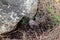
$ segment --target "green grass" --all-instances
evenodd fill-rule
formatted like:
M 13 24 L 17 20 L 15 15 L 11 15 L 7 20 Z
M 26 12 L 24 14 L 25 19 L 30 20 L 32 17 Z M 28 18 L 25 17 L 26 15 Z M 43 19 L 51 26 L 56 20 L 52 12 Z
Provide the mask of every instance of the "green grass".
M 49 4 L 47 8 L 49 14 L 50 14 L 52 19 L 52 23 L 54 26 L 58 25 L 59 19 L 60 21 L 60 16 L 58 16 L 54 14 L 54 11 L 50 6 Z
M 38 14 L 37 16 L 36 14 L 34 17 L 34 20 L 38 20 L 39 18 Z

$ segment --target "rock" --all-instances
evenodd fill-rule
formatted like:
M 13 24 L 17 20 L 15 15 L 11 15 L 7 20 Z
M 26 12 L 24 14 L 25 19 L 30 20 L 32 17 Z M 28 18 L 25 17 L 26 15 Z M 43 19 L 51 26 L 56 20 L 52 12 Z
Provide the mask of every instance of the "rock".
M 30 18 L 31 18 L 35 15 L 38 3 L 38 0 L 5 0 L 7 1 L 1 0 L 3 3 L 10 4 L 15 6 L 14 9 L 16 10 L 16 5 L 18 8 L 18 10 L 19 8 L 22 13 L 20 14 L 22 14 Z
M 0 0 L 0 34 L 4 33 L 9 32 L 16 28 L 16 26 L 15 25 L 21 20 L 23 16 L 26 16 L 30 18 L 34 18 L 33 17 L 36 13 L 37 8 L 38 0 Z M 5 5 L 5 3 L 6 3 L 6 4 Z

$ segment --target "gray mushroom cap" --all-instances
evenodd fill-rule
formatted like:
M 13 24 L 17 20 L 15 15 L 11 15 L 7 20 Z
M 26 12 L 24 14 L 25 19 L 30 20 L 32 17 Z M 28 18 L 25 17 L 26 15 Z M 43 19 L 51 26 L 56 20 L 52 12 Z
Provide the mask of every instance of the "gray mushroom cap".
M 38 0 L 0 0 L 0 34 L 4 33 L 9 32 L 16 28 L 16 26 L 15 25 L 21 20 L 23 16 L 26 16 L 30 18 L 34 18 L 33 17 L 36 13 L 38 2 Z M 6 3 L 6 4 L 5 5 L 5 3 Z M 8 5 L 7 6 L 7 4 L 8 4 Z

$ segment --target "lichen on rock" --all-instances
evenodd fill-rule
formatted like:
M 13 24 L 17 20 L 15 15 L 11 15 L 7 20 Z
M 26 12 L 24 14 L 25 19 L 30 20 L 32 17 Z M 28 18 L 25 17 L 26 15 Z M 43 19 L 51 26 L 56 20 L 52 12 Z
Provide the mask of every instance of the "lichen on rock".
M 36 13 L 38 2 L 38 0 L 0 0 L 0 34 L 4 33 L 9 32 L 16 28 L 16 26 L 15 25 L 21 20 L 23 16 L 26 16 L 30 18 L 34 18 L 33 17 Z

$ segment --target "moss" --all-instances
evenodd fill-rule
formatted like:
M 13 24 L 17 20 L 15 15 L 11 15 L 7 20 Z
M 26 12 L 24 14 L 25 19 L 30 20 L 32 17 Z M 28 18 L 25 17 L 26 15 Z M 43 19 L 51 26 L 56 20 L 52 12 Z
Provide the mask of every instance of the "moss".
M 28 21 L 29 23 L 29 18 L 25 17 L 23 17 L 21 21 L 22 26 L 23 25 L 27 25 Z

